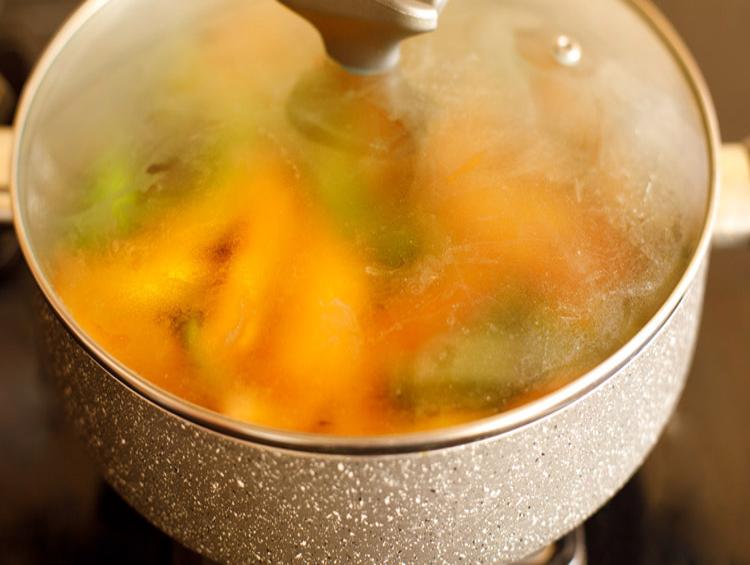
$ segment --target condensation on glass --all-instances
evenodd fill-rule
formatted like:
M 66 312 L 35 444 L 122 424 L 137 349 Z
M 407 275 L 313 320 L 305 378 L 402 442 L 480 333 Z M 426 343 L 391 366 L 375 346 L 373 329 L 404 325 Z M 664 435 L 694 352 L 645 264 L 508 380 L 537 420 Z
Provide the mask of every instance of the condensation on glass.
M 149 380 L 189 400 L 237 418 L 275 427 L 327 433 L 376 434 L 444 426 L 493 414 L 549 392 L 593 368 L 633 336 L 667 298 L 693 254 L 705 220 L 710 181 L 706 133 L 696 99 L 672 54 L 627 2 L 462 0 L 447 3 L 437 32 L 405 41 L 398 70 L 379 77 L 352 77 L 328 61 L 315 30 L 272 0 L 195 0 L 189 3 L 148 2 L 153 19 L 141 19 L 142 0 L 95 15 L 77 42 L 59 55 L 60 72 L 41 83 L 22 141 L 19 180 L 24 186 L 21 213 L 36 259 L 73 319 L 112 355 Z M 78 52 L 98 50 L 100 65 L 76 66 Z M 117 26 L 134 30 L 110 43 L 107 31 Z

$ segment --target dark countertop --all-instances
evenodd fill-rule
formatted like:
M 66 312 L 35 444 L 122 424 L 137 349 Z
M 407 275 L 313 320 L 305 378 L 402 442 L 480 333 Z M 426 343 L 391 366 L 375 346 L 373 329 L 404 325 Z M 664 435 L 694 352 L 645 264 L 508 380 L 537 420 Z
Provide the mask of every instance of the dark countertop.
M 700 338 L 692 373 L 677 412 L 659 444 L 635 478 L 587 524 L 590 564 L 711 564 L 750 563 L 750 313 L 750 249 L 714 251 Z M 188 563 L 201 561 L 143 521 L 103 484 L 79 444 L 65 429 L 58 408 L 37 368 L 30 311 L 31 278 L 24 266 L 19 262 L 0 277 L 0 562 L 12 564 L 59 563 Z M 750 132 L 750 67 L 745 60 L 750 52 L 750 3 L 746 0 L 658 0 L 699 60 L 715 98 L 726 140 L 737 140 Z M 34 59 L 55 28 L 76 2 L 69 0 L 0 0 L 0 61 L 7 65 L 3 72 L 22 74 L 21 65 L 1 56 L 12 39 L 23 58 Z

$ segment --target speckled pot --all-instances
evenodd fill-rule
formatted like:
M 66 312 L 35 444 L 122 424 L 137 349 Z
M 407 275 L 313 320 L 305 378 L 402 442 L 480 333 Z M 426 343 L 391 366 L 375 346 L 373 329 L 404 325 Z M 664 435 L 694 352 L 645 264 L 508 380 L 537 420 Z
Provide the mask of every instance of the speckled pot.
M 709 179 L 705 225 L 697 250 L 672 294 L 632 340 L 594 370 L 545 397 L 492 418 L 436 432 L 369 438 L 336 438 L 274 431 L 236 422 L 171 396 L 118 364 L 77 328 L 51 289 L 28 234 L 30 213 L 39 209 L 44 199 L 30 192 L 21 171 L 45 162 L 44 148 L 24 132 L 45 122 L 35 110 L 55 95 L 64 99 L 71 72 L 84 72 L 78 58 L 107 33 L 96 27 L 84 42 L 76 35 L 94 14 L 115 29 L 127 3 L 153 8 L 151 0 L 91 0 L 71 19 L 53 43 L 29 83 L 18 113 L 10 188 L 19 242 L 40 287 L 40 320 L 44 363 L 60 388 L 66 409 L 112 486 L 145 517 L 184 544 L 216 560 L 234 563 L 309 563 L 374 564 L 405 563 L 501 563 L 525 557 L 576 527 L 612 496 L 639 466 L 666 424 L 684 384 L 696 337 L 717 202 L 718 129 L 709 97 L 697 71 L 668 25 L 641 0 L 627 2 L 668 48 L 698 102 L 705 130 Z M 119 38 L 125 55 L 138 27 Z
M 319 563 L 342 564 L 437 563 L 501 563 L 525 557 L 576 527 L 614 494 L 637 468 L 657 440 L 682 390 L 696 337 L 704 285 L 703 270 L 682 301 L 649 344 L 605 382 L 572 404 L 510 432 L 456 446 L 399 454 L 315 454 L 267 446 L 222 435 L 164 410 L 110 375 L 80 345 L 45 302 L 42 313 L 43 343 L 48 369 L 58 380 L 69 416 L 86 441 L 111 485 L 140 513 L 182 543 L 214 559 L 232 563 Z

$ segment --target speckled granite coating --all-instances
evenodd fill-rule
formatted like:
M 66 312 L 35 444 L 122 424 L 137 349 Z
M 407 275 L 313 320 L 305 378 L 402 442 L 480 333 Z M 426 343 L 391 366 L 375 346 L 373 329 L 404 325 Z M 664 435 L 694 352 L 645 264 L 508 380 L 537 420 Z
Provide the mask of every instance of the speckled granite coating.
M 322 455 L 281 450 L 223 436 L 188 422 L 152 404 L 103 370 L 73 339 L 47 306 L 42 314 L 43 344 L 48 366 L 60 384 L 68 414 L 85 439 L 107 479 L 122 496 L 152 522 L 183 543 L 216 560 L 237 563 L 322 563 L 339 564 L 442 563 L 500 563 L 526 556 L 575 527 L 602 505 L 634 472 L 654 444 L 676 402 L 686 376 L 697 332 L 705 268 L 673 315 L 649 345 L 616 374 L 575 403 L 515 431 L 465 445 L 426 452 L 383 456 Z

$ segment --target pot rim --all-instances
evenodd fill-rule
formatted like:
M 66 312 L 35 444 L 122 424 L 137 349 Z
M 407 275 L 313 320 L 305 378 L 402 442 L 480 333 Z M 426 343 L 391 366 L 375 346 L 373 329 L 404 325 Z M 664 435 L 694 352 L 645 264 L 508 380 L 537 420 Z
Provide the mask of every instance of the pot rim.
M 636 12 L 668 48 L 685 77 L 699 107 L 709 154 L 709 192 L 704 223 L 700 239 L 688 266 L 679 281 L 663 304 L 645 325 L 625 344 L 603 362 L 563 387 L 519 407 L 482 419 L 455 426 L 429 431 L 377 436 L 337 436 L 279 430 L 238 421 L 187 401 L 163 390 L 124 366 L 105 351 L 79 327 L 63 305 L 42 272 L 27 235 L 26 221 L 21 211 L 18 180 L 20 148 L 24 139 L 26 119 L 32 110 L 38 89 L 69 42 L 92 17 L 113 0 L 86 0 L 68 19 L 49 45 L 36 66 L 22 95 L 14 125 L 15 137 L 12 157 L 10 187 L 15 227 L 20 246 L 31 271 L 46 300 L 71 335 L 104 370 L 147 401 L 170 413 L 215 432 L 241 440 L 291 451 L 354 455 L 379 455 L 419 452 L 459 445 L 511 432 L 540 420 L 583 398 L 604 383 L 647 346 L 676 310 L 696 276 L 710 247 L 718 201 L 718 154 L 720 143 L 718 123 L 709 91 L 695 61 L 667 19 L 647 0 L 622 0 Z

